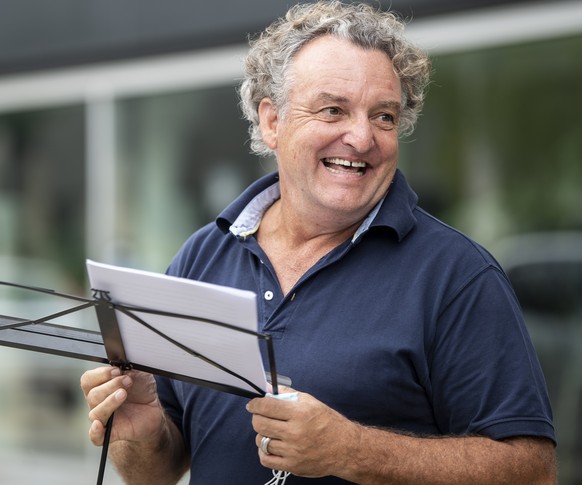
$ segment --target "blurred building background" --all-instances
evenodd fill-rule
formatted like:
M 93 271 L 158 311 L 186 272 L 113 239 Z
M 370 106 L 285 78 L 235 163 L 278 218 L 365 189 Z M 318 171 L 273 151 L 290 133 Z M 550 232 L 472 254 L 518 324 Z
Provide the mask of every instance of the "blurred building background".
M 249 154 L 246 123 L 241 119 L 236 93 L 247 36 L 260 30 L 295 1 L 254 0 L 217 2 L 74 0 L 0 0 L 0 280 L 45 287 L 86 296 L 85 258 L 162 272 L 187 235 L 211 219 L 253 179 L 275 168 L 273 160 L 260 160 Z M 423 116 L 414 135 L 402 141 L 401 167 L 419 194 L 422 206 L 485 245 L 500 259 L 515 285 L 546 374 L 554 408 L 559 442 L 561 485 L 582 485 L 582 117 L 582 1 L 393 0 L 375 3 L 389 4 L 410 20 L 409 31 L 433 56 L 435 72 Z M 87 414 L 78 378 L 91 363 L 0 347 L 0 483 L 6 485 L 94 483 L 100 453 L 87 440 Z M 0 313 L 30 318 L 51 308 L 56 302 L 0 287 Z M 73 325 L 92 327 L 96 323 L 88 316 L 69 319 Z M 111 469 L 105 483 L 121 483 Z

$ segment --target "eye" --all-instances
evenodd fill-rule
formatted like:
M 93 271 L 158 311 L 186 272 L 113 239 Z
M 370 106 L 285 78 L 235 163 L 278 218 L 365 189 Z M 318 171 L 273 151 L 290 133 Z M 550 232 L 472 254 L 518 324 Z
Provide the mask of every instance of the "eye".
M 331 107 L 326 107 L 321 110 L 321 113 L 325 116 L 332 118 L 340 116 L 342 112 L 340 108 L 335 106 L 329 106 Z
M 397 123 L 396 118 L 393 114 L 384 112 L 377 115 L 376 114 L 375 119 L 380 127 L 384 129 L 393 129 Z

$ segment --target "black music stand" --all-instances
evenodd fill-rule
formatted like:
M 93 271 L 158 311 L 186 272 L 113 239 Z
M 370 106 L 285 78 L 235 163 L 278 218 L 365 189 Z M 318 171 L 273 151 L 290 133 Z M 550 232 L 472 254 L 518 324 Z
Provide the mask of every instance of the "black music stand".
M 278 380 L 273 346 L 270 334 L 260 333 L 219 321 L 147 308 L 135 307 L 118 304 L 112 301 L 108 291 L 92 289 L 93 294 L 91 299 L 57 292 L 53 290 L 0 281 L 0 285 L 44 294 L 78 302 L 76 306 L 32 320 L 9 316 L 0 315 L 0 345 L 117 366 L 123 370 L 134 369 L 188 382 L 220 391 L 251 398 L 265 395 L 265 390 L 238 373 L 205 356 L 200 352 L 177 341 L 148 322 L 142 315 L 161 316 L 195 321 L 210 325 L 216 325 L 235 332 L 241 332 L 252 335 L 266 344 L 270 372 L 265 372 L 271 383 L 274 394 L 278 394 Z M 152 332 L 165 341 L 227 374 L 240 380 L 241 387 L 210 380 L 200 379 L 193 375 L 183 374 L 145 365 L 139 362 L 130 362 L 127 358 L 116 315 L 117 310 L 137 322 L 147 331 Z M 95 309 L 100 332 L 54 324 L 49 321 L 63 316 L 73 314 L 91 308 Z M 106 425 L 106 432 L 102 449 L 97 485 L 102 485 L 107 458 L 113 415 Z

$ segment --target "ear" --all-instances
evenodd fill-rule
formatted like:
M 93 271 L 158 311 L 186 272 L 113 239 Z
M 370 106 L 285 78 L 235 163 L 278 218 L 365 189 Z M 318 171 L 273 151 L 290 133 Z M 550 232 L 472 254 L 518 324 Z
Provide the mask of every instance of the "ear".
M 278 117 L 278 113 L 273 103 L 270 98 L 265 97 L 261 101 L 258 108 L 259 121 L 260 125 L 259 125 L 264 143 L 271 149 L 274 150 L 277 148 L 277 137 Z

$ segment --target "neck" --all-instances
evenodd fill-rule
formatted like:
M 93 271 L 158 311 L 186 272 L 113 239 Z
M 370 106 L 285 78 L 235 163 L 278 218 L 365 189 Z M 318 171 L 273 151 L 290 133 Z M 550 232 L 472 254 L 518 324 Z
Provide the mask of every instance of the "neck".
M 335 247 L 353 235 L 360 225 L 363 219 L 353 222 L 342 221 L 335 217 L 319 217 L 312 212 L 302 213 L 292 208 L 280 198 L 268 209 L 264 216 L 259 230 L 265 236 L 273 237 L 288 246 L 297 247 L 306 244 L 320 244 L 326 247 Z
M 295 285 L 300 278 L 322 257 L 352 236 L 357 229 L 359 223 L 344 227 L 333 227 L 322 224 L 310 217 L 302 218 L 293 211 L 287 211 L 282 201 L 278 200 L 267 211 L 262 220 L 257 233 L 257 241 L 267 255 L 274 269 L 283 293 L 287 294 Z

